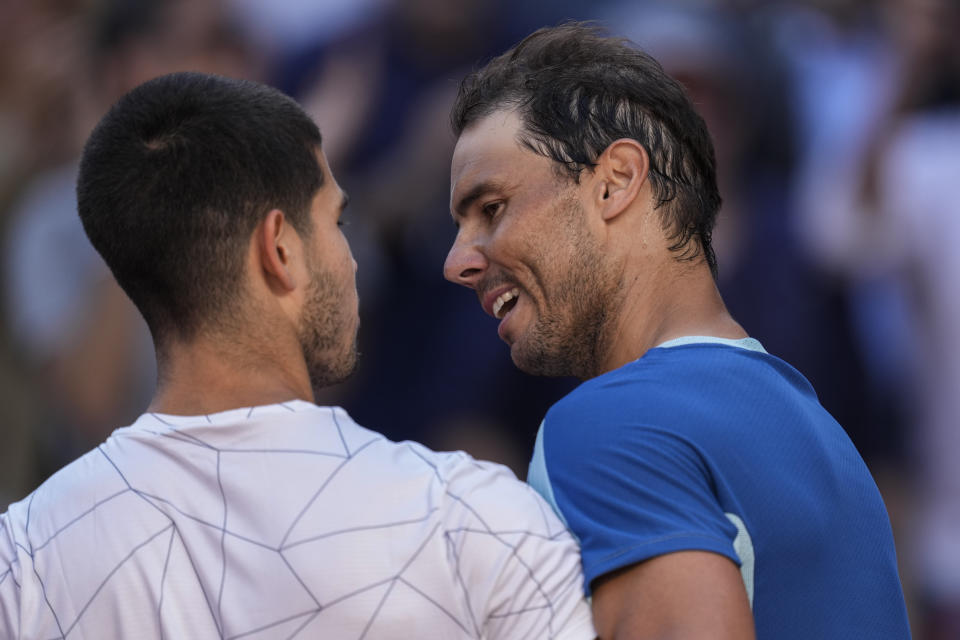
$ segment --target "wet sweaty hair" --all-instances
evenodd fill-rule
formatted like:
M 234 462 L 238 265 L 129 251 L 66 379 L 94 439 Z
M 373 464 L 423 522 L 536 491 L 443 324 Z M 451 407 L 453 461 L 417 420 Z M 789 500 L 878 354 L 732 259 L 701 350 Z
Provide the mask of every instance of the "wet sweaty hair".
M 159 349 L 171 335 L 189 341 L 199 330 L 220 325 L 232 317 L 240 293 L 246 249 L 255 227 L 271 209 L 280 209 L 298 232 L 310 233 L 310 202 L 324 180 L 316 155 L 322 139 L 316 125 L 293 100 L 274 89 L 252 82 L 190 72 L 165 75 L 141 85 L 122 97 L 95 127 L 83 150 L 77 187 L 79 213 L 87 236 L 146 320 Z
M 456 137 L 473 123 L 500 109 L 516 109 L 524 124 L 518 141 L 531 150 L 555 161 L 563 173 L 577 181 L 582 170 L 594 167 L 597 159 L 610 144 L 621 137 L 635 140 L 646 149 L 650 162 L 649 177 L 657 208 L 661 208 L 663 225 L 680 260 L 692 260 L 703 254 L 715 278 L 718 270 L 710 239 L 721 201 L 717 186 L 713 145 L 705 124 L 679 83 L 668 75 L 655 59 L 621 39 L 604 36 L 598 28 L 584 23 L 571 23 L 540 29 L 462 81 L 450 118 Z

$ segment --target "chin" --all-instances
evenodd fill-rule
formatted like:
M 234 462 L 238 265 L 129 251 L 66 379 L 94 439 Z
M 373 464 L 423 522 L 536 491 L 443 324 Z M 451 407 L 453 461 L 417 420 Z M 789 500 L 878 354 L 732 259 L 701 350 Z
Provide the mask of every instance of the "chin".
M 359 353 L 354 343 L 348 352 L 334 359 L 324 358 L 318 358 L 308 364 L 308 371 L 312 388 L 316 391 L 347 381 L 356 371 L 358 367 Z
M 515 342 L 511 348 L 511 359 L 518 369 L 530 375 L 549 377 L 566 377 L 577 375 L 567 360 L 561 353 L 552 353 L 545 349 L 525 347 L 521 342 Z

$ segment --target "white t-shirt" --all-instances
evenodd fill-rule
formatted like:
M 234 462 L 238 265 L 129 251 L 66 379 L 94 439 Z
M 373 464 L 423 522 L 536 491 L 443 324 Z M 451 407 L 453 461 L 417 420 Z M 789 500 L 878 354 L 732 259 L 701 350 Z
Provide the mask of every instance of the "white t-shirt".
M 539 496 L 502 466 L 477 461 L 462 453 L 436 453 L 412 442 L 395 443 L 354 423 L 344 410 L 297 401 L 196 417 L 144 414 L 130 427 L 116 430 L 106 442 L 63 469 L 0 517 L 0 638 L 124 638 L 440 638 L 578 639 L 595 637 L 583 593 L 579 553 L 575 542 Z

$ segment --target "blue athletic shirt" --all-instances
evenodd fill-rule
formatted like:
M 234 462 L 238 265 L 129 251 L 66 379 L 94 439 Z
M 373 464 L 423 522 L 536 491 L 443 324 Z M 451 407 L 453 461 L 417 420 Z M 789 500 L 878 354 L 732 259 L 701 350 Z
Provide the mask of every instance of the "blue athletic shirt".
M 881 496 L 863 460 L 839 424 L 823 409 L 807 379 L 789 365 L 768 353 L 754 339 L 685 338 L 649 350 L 641 359 L 585 382 L 549 410 L 539 431 L 528 480 L 549 502 L 581 542 L 586 593 L 595 577 L 659 555 L 684 550 L 705 550 L 725 555 L 739 566 L 752 607 L 758 639 L 902 639 L 910 636 L 890 524 Z

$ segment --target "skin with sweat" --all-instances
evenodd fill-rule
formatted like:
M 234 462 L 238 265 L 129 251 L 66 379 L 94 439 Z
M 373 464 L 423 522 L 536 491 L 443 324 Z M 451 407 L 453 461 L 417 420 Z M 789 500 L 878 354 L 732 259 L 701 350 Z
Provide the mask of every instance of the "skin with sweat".
M 587 379 L 634 360 L 656 344 L 685 335 L 712 335 L 737 339 L 747 335 L 727 313 L 705 261 L 681 261 L 670 251 L 661 211 L 655 210 L 647 177 L 648 162 L 645 150 L 633 140 L 617 140 L 601 155 L 595 168 L 581 172 L 579 183 L 559 172 L 555 162 L 524 147 L 518 140 L 523 122 L 514 110 L 499 110 L 481 119 L 463 131 L 454 151 L 451 172 L 451 209 L 459 230 L 444 267 L 446 279 L 475 289 L 485 311 L 493 316 L 494 304 L 504 293 L 517 295 L 500 308 L 499 336 L 509 345 L 514 363 L 525 372 L 541 375 L 573 375 Z

